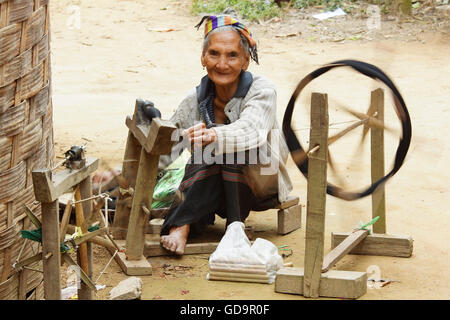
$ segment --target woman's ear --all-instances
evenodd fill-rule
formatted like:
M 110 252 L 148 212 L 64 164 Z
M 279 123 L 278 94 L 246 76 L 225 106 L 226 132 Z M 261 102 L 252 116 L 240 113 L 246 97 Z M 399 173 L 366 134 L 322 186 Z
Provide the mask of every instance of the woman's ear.
M 245 54 L 244 61 L 244 62 L 242 66 L 242 68 L 245 72 L 248 69 L 250 61 L 250 56 L 248 53 L 246 56 Z
M 204 53 L 202 53 L 201 58 L 201 63 L 204 68 L 206 65 Z

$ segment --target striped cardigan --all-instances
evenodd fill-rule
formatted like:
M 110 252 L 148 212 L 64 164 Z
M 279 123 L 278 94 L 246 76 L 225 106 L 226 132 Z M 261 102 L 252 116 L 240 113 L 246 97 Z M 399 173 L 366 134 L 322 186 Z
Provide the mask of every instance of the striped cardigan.
M 224 111 L 231 123 L 213 128 L 217 134 L 217 147 L 214 151 L 216 155 L 231 152 L 239 152 L 261 147 L 266 143 L 271 156 L 271 168 L 262 169 L 257 171 L 261 173 L 261 181 L 265 180 L 270 172 L 276 175 L 278 183 L 278 198 L 280 202 L 285 201 L 292 188 L 292 184 L 285 166 L 289 152 L 280 127 L 276 119 L 276 104 L 277 96 L 274 84 L 264 76 L 254 75 L 252 84 L 244 97 L 234 96 L 227 104 Z M 202 117 L 199 111 L 197 95 L 197 90 L 193 88 L 181 103 L 170 120 L 178 129 L 186 129 L 202 121 Z M 165 168 L 174 158 L 166 155 L 160 157 L 160 168 Z M 179 143 L 173 147 L 172 154 L 179 154 L 184 145 Z

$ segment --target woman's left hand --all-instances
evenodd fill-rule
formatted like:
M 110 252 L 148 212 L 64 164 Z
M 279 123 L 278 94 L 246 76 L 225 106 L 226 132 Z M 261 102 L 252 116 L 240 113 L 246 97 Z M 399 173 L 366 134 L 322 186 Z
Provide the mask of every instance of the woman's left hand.
M 207 145 L 217 140 L 217 135 L 214 129 L 207 129 L 204 123 L 199 123 L 187 129 L 182 132 L 184 138 L 189 139 L 190 143 L 196 148 Z

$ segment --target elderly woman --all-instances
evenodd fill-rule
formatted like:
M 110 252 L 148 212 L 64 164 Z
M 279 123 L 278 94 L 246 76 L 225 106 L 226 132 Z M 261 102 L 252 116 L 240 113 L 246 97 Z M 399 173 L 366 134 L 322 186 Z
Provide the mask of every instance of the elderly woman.
M 179 106 L 171 120 L 182 132 L 182 137 L 190 143 L 193 154 L 185 169 L 185 174 L 178 190 L 179 199 L 173 203 L 168 212 L 161 233 L 161 243 L 163 247 L 180 255 L 184 253 L 184 249 L 191 229 L 214 223 L 215 213 L 227 220 L 227 225 L 235 221 L 244 221 L 251 210 L 258 211 L 266 210 L 285 200 L 292 187 L 285 166 L 288 150 L 276 119 L 276 91 L 272 82 L 262 76 L 254 75 L 247 71 L 251 59 L 258 63 L 256 43 L 247 27 L 229 16 L 205 16 L 196 28 L 206 21 L 201 62 L 207 73 L 196 88 L 192 89 Z M 168 156 L 162 156 L 159 167 L 165 167 L 170 161 Z M 173 149 L 180 150 L 187 145 L 180 142 Z M 198 157 L 194 156 L 199 150 L 205 153 Z M 206 154 L 211 155 L 208 162 Z

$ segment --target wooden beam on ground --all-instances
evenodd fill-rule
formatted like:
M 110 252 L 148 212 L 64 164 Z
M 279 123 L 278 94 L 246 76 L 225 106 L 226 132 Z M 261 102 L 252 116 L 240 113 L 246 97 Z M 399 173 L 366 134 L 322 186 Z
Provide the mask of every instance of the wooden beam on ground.
M 327 158 L 328 150 L 327 146 L 328 130 L 328 109 L 327 94 L 312 93 L 311 100 L 311 117 L 310 146 L 319 146 L 319 148 L 314 154 L 310 155 L 308 166 L 307 203 L 306 232 L 305 230 L 305 260 L 304 264 L 305 268 L 305 280 L 303 284 L 303 293 L 305 297 L 317 298 L 319 295 L 320 282 L 322 277 L 321 272 L 323 260 L 324 244 L 325 218 L 327 174 Z
M 371 135 L 371 178 L 373 184 L 385 175 L 384 144 L 384 130 L 381 128 L 371 127 L 370 131 Z M 372 227 L 374 233 L 385 234 L 386 232 L 386 211 L 385 188 L 384 184 L 382 184 L 371 194 L 372 202 L 372 218 L 379 216 L 378 220 Z M 384 123 L 384 91 L 380 88 L 371 92 L 371 110 L 376 111 L 376 118 L 379 122 Z
M 358 230 L 353 232 L 347 237 L 338 245 L 330 252 L 326 255 L 324 259 L 322 268 L 322 272 L 326 272 L 330 269 L 340 260 L 347 254 L 357 245 L 368 235 L 368 230 Z
M 400 236 L 385 234 L 370 234 L 349 252 L 349 254 L 376 255 L 382 256 L 403 257 L 411 257 L 413 249 L 413 240 L 411 236 Z M 331 247 L 334 248 L 340 244 L 343 240 L 349 236 L 349 233 L 331 233 Z
M 367 293 L 367 274 L 364 272 L 349 271 L 329 270 L 327 273 L 321 273 L 319 292 L 319 296 L 325 297 L 351 299 L 356 299 Z M 291 294 L 304 295 L 304 282 L 305 280 L 303 268 L 289 267 L 291 268 L 282 268 L 278 270 L 275 282 L 275 292 Z
M 204 243 L 190 243 L 186 244 L 183 256 L 184 255 L 195 254 L 208 254 L 214 252 L 218 246 L 218 242 L 208 242 Z M 146 241 L 144 249 L 144 256 L 149 257 L 174 255 L 176 254 L 162 247 L 159 241 Z

